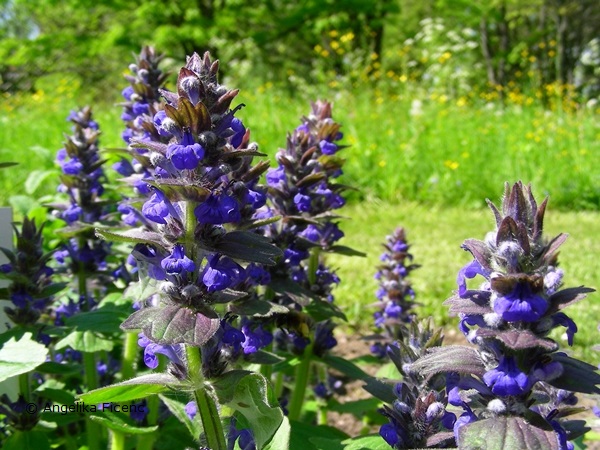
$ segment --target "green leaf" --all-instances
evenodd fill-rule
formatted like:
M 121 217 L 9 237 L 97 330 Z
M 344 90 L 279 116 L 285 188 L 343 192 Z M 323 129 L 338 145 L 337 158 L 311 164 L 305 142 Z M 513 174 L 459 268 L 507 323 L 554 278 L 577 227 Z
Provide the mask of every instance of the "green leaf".
M 158 426 L 142 427 L 137 426 L 133 420 L 129 416 L 122 412 L 117 412 L 105 410 L 106 411 L 99 411 L 89 417 L 93 421 L 99 423 L 108 428 L 115 431 L 135 435 L 148 434 L 158 430 Z
M 378 435 L 370 435 L 366 436 L 363 436 L 347 440 L 342 442 L 344 445 L 343 450 L 389 450 L 390 446 L 386 443 L 382 437 Z
M 371 377 L 356 365 L 345 359 L 332 355 L 325 355 L 320 359 L 330 367 L 354 379 L 366 380 Z
M 60 349 L 66 347 L 70 347 L 75 350 L 88 353 L 93 353 L 105 350 L 106 351 L 111 351 L 114 345 L 113 341 L 105 338 L 92 331 L 74 331 L 58 342 L 55 348 Z
M 276 450 L 285 449 L 289 448 L 290 444 L 290 434 L 291 430 L 290 425 L 288 418 L 284 416 L 281 424 L 277 430 L 275 434 L 271 440 L 264 448 L 264 450 Z
M 310 315 L 314 320 L 318 322 L 327 320 L 336 317 L 341 319 L 347 321 L 346 315 L 342 312 L 340 308 L 333 304 L 322 300 L 315 300 L 305 307 L 306 313 Z
M 40 186 L 51 176 L 55 175 L 56 172 L 53 170 L 41 170 L 37 169 L 30 172 L 24 184 L 25 192 L 29 195 L 34 195 Z
M 366 257 L 366 253 L 351 248 L 346 246 L 340 245 L 334 245 L 326 250 L 327 252 L 334 253 L 346 256 L 355 256 Z
M 270 388 L 270 385 L 262 375 L 255 373 L 249 373 L 240 377 L 241 373 L 231 380 L 232 384 L 236 383 L 232 388 L 227 390 L 227 396 L 232 396 L 231 400 L 226 405 L 242 414 L 253 432 L 257 448 L 263 448 L 266 443 L 270 441 L 282 425 L 284 418 L 283 413 L 273 392 Z M 283 434 L 278 439 L 281 443 L 284 439 Z M 278 448 L 288 448 L 286 445 Z
M 340 442 L 349 438 L 347 434 L 335 428 L 323 425 L 313 425 L 308 423 L 297 421 L 291 421 L 290 449 L 300 448 L 304 450 L 333 450 L 344 449 Z
M 0 169 L 2 169 L 14 166 L 20 164 L 16 162 L 0 162 Z
M 27 449 L 44 450 L 50 450 L 50 445 L 46 433 L 35 430 L 29 430 L 27 431 L 16 431 L 3 443 L 2 450 L 23 450 Z
M 159 396 L 162 402 L 166 405 L 169 410 L 179 421 L 185 425 L 193 438 L 197 440 L 203 431 L 202 422 L 201 420 L 191 420 L 185 411 L 185 406 L 186 404 L 170 396 L 161 394 Z M 186 399 L 190 400 L 187 396 Z
M 58 363 L 51 361 L 47 361 L 42 364 L 36 368 L 36 371 L 41 373 L 57 375 L 62 375 L 71 374 L 75 373 L 80 372 L 81 368 L 79 364 Z
M 12 377 L 32 371 L 45 362 L 48 352 L 47 348 L 43 345 L 33 340 L 31 333 L 27 332 L 17 340 L 13 337 L 6 342 L 4 344 L 0 350 L 0 382 Z
M 23 216 L 27 215 L 29 211 L 38 205 L 37 201 L 33 198 L 25 195 L 14 195 L 9 198 L 9 204 L 13 209 L 15 213 Z
M 519 449 L 538 450 L 559 450 L 557 435 L 551 427 L 547 430 L 535 427 L 519 417 L 494 417 L 496 418 L 477 421 L 459 428 L 458 437 L 458 445 L 461 450 L 478 450 L 484 448 L 488 450 Z
M 271 243 L 270 239 L 250 231 L 232 231 L 219 238 L 217 242 L 213 243 L 212 246 L 206 246 L 207 250 L 218 252 L 228 256 L 250 262 L 254 262 L 267 265 L 274 265 L 278 259 L 283 256 L 283 251 Z
M 92 404 L 122 402 L 142 399 L 154 394 L 161 394 L 169 391 L 173 388 L 179 388 L 184 389 L 185 385 L 176 378 L 170 375 L 164 374 L 150 374 L 144 375 L 122 382 L 112 385 L 100 388 L 80 395 L 78 399 L 84 402 Z
M 116 333 L 120 332 L 120 325 L 130 314 L 132 309 L 130 305 L 124 305 L 120 307 L 109 306 L 101 307 L 96 310 L 77 314 L 65 320 L 66 326 L 74 327 L 79 331 L 92 331 L 104 333 Z

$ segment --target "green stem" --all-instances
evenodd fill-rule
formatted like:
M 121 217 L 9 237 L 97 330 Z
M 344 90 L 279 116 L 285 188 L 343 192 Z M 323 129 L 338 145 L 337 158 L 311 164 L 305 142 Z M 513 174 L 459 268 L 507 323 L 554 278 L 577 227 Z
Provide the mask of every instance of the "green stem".
M 202 423 L 208 446 L 212 450 L 226 450 L 227 448 L 220 418 L 214 399 L 205 387 L 195 390 L 195 397 L 198 410 Z
M 111 433 L 111 440 L 110 449 L 113 450 L 124 450 L 125 448 L 125 434 L 114 430 L 112 430 Z
M 318 411 L 317 421 L 317 425 L 327 425 L 328 421 L 327 414 L 327 408 L 326 404 L 324 404 L 318 406 L 319 410 Z
M 224 433 L 218 411 L 214 400 L 211 394 L 207 391 L 207 387 L 204 383 L 201 370 L 202 366 L 200 348 L 186 345 L 186 351 L 188 374 L 195 388 L 194 393 L 198 411 L 203 427 L 208 447 L 212 450 L 227 450 Z
M 282 372 L 278 372 L 276 376 L 275 386 L 274 388 L 275 394 L 278 400 L 281 396 L 283 391 L 284 383 L 284 376 Z
M 98 380 L 96 366 L 95 354 L 84 351 L 83 356 L 85 379 L 88 391 L 98 388 Z M 86 419 L 86 432 L 89 450 L 100 450 L 101 433 L 101 429 L 100 425 L 94 422 L 88 417 Z
M 128 332 L 125 337 L 123 347 L 122 370 L 121 369 L 122 376 L 122 380 L 127 380 L 133 378 L 136 374 L 137 365 L 138 347 L 137 343 L 138 339 L 137 333 L 133 332 Z
M 288 416 L 290 420 L 299 420 L 304 402 L 307 387 L 309 379 L 312 355 L 313 342 L 306 347 L 306 348 L 302 356 L 302 360 L 296 368 L 295 378 L 296 380 L 290 404 L 289 412 Z
M 29 376 L 29 373 L 25 373 L 20 375 L 19 376 L 19 391 L 21 395 L 22 395 L 26 402 L 29 402 L 31 397 L 31 388 Z
M 157 395 L 152 395 L 146 399 L 147 402 L 148 414 L 146 418 L 148 426 L 155 426 L 158 422 L 159 405 L 160 401 Z M 154 433 L 145 434 L 138 436 L 138 442 L 136 448 L 138 450 L 152 450 L 157 436 L 155 431 Z

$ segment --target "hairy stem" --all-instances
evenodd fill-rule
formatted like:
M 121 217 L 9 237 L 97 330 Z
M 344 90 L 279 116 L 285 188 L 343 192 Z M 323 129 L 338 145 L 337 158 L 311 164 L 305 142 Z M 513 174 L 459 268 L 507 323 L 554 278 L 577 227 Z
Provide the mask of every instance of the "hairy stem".
M 212 450 L 227 450 L 224 433 L 219 415 L 214 398 L 207 389 L 202 376 L 202 366 L 200 349 L 192 346 L 186 346 L 186 351 L 188 375 L 194 385 L 195 389 L 194 394 L 200 419 L 201 419 L 208 447 Z

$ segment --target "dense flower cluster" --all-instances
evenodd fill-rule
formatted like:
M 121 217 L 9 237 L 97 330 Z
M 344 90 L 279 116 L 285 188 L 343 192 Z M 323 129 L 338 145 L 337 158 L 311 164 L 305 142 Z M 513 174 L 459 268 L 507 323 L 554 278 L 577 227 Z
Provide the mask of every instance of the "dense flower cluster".
M 99 129 L 88 106 L 77 111 L 72 111 L 68 118 L 73 123 L 72 135 L 68 136 L 63 148 L 58 151 L 56 159 L 62 170 L 61 181 L 58 191 L 68 195 L 69 205 L 55 205 L 58 209 L 57 214 L 71 226 L 73 236 L 63 247 L 55 253 L 55 259 L 61 264 L 70 264 L 70 273 L 95 273 L 106 268 L 106 259 L 110 252 L 110 244 L 97 238 L 92 227 L 84 224 L 95 224 L 105 220 L 109 211 L 103 198 L 105 175 L 102 167 L 105 161 L 100 158 L 98 143 Z
M 561 289 L 563 272 L 557 268 L 558 247 L 567 239 L 563 233 L 548 241 L 542 236 L 544 215 L 547 200 L 538 206 L 528 186 L 518 183 L 511 187 L 507 186 L 501 211 L 489 202 L 496 220 L 496 229 L 482 241 L 468 239 L 462 247 L 473 255 L 474 260 L 461 269 L 457 277 L 458 293 L 446 302 L 460 318 L 460 328 L 470 342 L 477 345 L 478 349 L 456 346 L 432 352 L 414 365 L 412 369 L 427 373 L 438 372 L 443 369 L 448 372 L 448 397 L 450 403 L 463 408 L 464 412 L 454 425 L 458 446 L 464 445 L 497 418 L 506 418 L 507 433 L 513 433 L 517 427 L 525 427 L 525 435 L 539 433 L 554 447 L 564 449 L 572 447 L 567 442 L 586 432 L 584 427 L 576 427 L 564 418 L 575 411 L 568 406 L 575 401 L 568 391 L 598 393 L 599 376 L 593 367 L 557 351 L 559 345 L 547 336 L 557 326 L 565 326 L 570 346 L 577 328 L 575 323 L 560 310 L 582 299 L 592 290 L 584 287 Z M 468 289 L 466 280 L 480 275 L 485 279 L 478 289 Z M 492 435 L 490 443 L 504 438 Z
M 16 246 L 15 251 L 2 248 L 2 252 L 7 256 L 9 263 L 0 265 L 0 278 L 7 279 L 10 283 L 7 290 L 7 295 L 13 306 L 4 309 L 8 317 L 14 324 L 26 327 L 36 324 L 41 315 L 47 312 L 53 300 L 53 294 L 62 288 L 62 284 L 52 283 L 53 269 L 47 265 L 52 253 L 43 253 L 42 232 L 43 226 L 38 228 L 34 221 L 25 217 L 20 229 L 14 226 L 16 237 Z M 41 334 L 36 338 L 41 341 L 48 341 L 48 336 Z
M 402 376 L 402 382 L 396 384 L 392 392 L 380 398 L 392 405 L 385 405 L 380 412 L 390 420 L 380 428 L 380 434 L 389 445 L 395 449 L 445 447 L 454 446 L 454 436 L 452 430 L 457 417 L 446 409 L 448 402 L 445 393 L 445 379 L 443 375 L 427 376 L 411 370 L 412 364 L 431 349 L 442 345 L 443 337 L 441 329 L 434 329 L 431 320 L 418 321 L 414 320 L 405 329 L 400 340 L 387 346 L 387 354 Z M 372 391 L 376 395 L 381 391 Z M 369 391 L 369 384 L 365 387 Z
M 257 184 L 259 176 L 268 168 L 267 164 L 252 165 L 253 157 L 259 155 L 256 144 L 249 144 L 249 133 L 235 114 L 239 109 L 230 106 L 238 91 L 228 89 L 217 82 L 218 63 L 194 54 L 180 71 L 177 83 L 177 93 L 161 91 L 165 101 L 154 116 L 142 115 L 143 129 L 150 130 L 148 136 L 130 139 L 130 151 L 137 159 L 141 148 L 146 162 L 150 164 L 152 177 L 143 179 L 150 194 L 135 213 L 141 220 L 143 227 L 125 232 L 124 236 L 137 244 L 133 252 L 142 277 L 148 277 L 159 286 L 154 304 L 145 304 L 122 325 L 125 330 L 141 328 L 148 341 L 162 345 L 189 344 L 199 346 L 208 345 L 217 333 L 228 333 L 214 306 L 226 303 L 235 313 L 235 305 L 241 305 L 249 286 L 268 281 L 260 264 L 272 264 L 279 251 L 268 243 L 267 239 L 253 232 L 238 230 L 242 226 L 251 227 L 257 209 L 266 203 L 266 190 Z M 174 320 L 179 326 L 167 326 Z
M 374 313 L 375 324 L 378 329 L 383 330 L 383 335 L 377 336 L 379 341 L 371 346 L 371 352 L 379 357 L 384 357 L 386 353 L 386 344 L 395 340 L 401 339 L 406 330 L 406 324 L 414 319 L 413 311 L 415 294 L 407 277 L 418 266 L 412 263 L 413 256 L 408 252 L 409 248 L 403 228 L 397 228 L 392 235 L 387 236 L 384 246 L 385 250 L 380 257 L 381 263 L 375 276 L 379 283 L 379 287 L 376 293 L 378 300 L 377 306 L 379 310 Z

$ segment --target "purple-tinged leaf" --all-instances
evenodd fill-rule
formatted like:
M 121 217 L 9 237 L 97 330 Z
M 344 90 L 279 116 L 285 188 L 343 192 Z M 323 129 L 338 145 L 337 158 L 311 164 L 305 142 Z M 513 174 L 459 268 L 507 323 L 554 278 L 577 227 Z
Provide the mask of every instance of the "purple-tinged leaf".
M 482 241 L 474 239 L 468 239 L 464 241 L 461 247 L 466 250 L 470 252 L 472 255 L 479 263 L 485 270 L 491 271 L 491 267 L 490 263 L 491 257 L 491 252 L 487 245 Z
M 220 320 L 216 313 L 207 310 L 202 313 L 177 305 L 168 305 L 159 307 L 146 307 L 135 312 L 120 326 L 124 330 L 130 330 L 141 329 L 149 340 L 156 343 L 173 345 L 181 343 L 194 346 L 202 346 L 216 333 L 220 326 Z
M 492 211 L 495 217 L 496 225 L 497 229 L 500 225 L 502 220 L 502 215 L 498 209 L 491 200 L 487 199 L 486 198 L 486 202 Z
M 533 236 L 534 242 L 541 238 L 543 231 L 543 224 L 545 211 L 548 201 L 548 197 L 546 197 L 542 203 L 537 209 L 534 220 L 533 231 Z
M 133 138 L 130 145 L 133 148 L 139 148 L 148 149 L 159 153 L 163 155 L 166 155 L 167 148 L 167 144 L 159 142 L 151 141 L 144 141 Z M 136 152 L 132 154 L 136 157 L 135 158 L 139 160 L 144 155 L 140 155 Z M 149 157 L 147 160 L 148 164 L 150 162 Z
M 453 431 L 446 431 L 442 432 L 439 432 L 433 435 L 428 437 L 426 441 L 427 448 L 451 448 L 455 447 L 455 437 Z
M 518 232 L 518 228 L 516 223 L 514 219 L 510 216 L 506 216 L 502 221 L 499 228 L 497 232 L 496 245 L 499 246 L 502 242 L 507 241 L 513 241 L 516 239 Z
M 450 307 L 448 312 L 456 314 L 462 313 L 472 315 L 483 315 L 493 311 L 489 304 L 490 293 L 486 291 L 466 291 L 463 297 L 455 295 L 444 301 L 443 304 Z
M 548 424 L 548 429 L 536 428 L 520 417 L 497 417 L 489 419 L 476 421 L 458 428 L 458 447 L 462 450 L 479 450 L 483 449 L 490 450 L 520 449 L 537 450 L 559 450 L 558 436 Z
M 233 89 L 235 90 L 230 90 L 221 96 L 211 107 L 211 113 L 216 114 L 224 114 L 230 107 L 232 100 L 239 94 L 239 89 Z
M 317 173 L 312 173 L 299 180 L 295 183 L 298 188 L 308 187 L 320 182 L 327 178 L 326 174 L 323 172 L 319 172 Z
M 167 102 L 168 104 L 176 106 L 178 102 L 179 98 L 179 96 L 175 93 L 162 88 L 158 90 L 160 93 Z
M 597 371 L 596 366 L 587 363 L 570 357 L 563 353 L 557 353 L 551 355 L 552 360 L 561 363 L 564 370 L 560 377 L 553 379 L 547 383 L 557 388 L 577 392 L 592 394 L 600 394 L 600 389 L 598 386 L 600 383 L 600 375 Z
M 550 306 L 547 314 L 551 314 L 565 308 L 566 307 L 582 300 L 590 293 L 595 292 L 595 290 L 591 288 L 581 286 L 579 287 L 569 288 L 561 290 L 549 297 Z
M 545 248 L 542 255 L 540 259 L 549 265 L 555 265 L 555 262 L 557 255 L 558 248 L 565 242 L 568 236 L 567 234 L 561 233 L 550 241 Z
M 538 347 L 548 351 L 556 351 L 558 348 L 558 344 L 552 340 L 539 337 L 529 330 L 516 330 L 500 331 L 482 328 L 477 330 L 477 337 L 486 338 L 493 338 L 501 341 L 508 348 L 516 350 L 520 350 Z
M 428 354 L 420 358 L 411 365 L 410 371 L 414 373 L 419 373 L 425 375 L 432 375 L 445 372 L 457 372 L 463 374 L 473 374 L 480 377 L 485 373 L 485 367 L 477 350 L 469 347 L 456 345 L 437 347 L 432 348 Z
M 210 190 L 200 186 L 192 184 L 187 180 L 175 179 L 162 179 L 158 182 L 152 181 L 147 181 L 148 184 L 158 188 L 171 202 L 182 201 L 187 201 L 204 202 L 211 194 Z

